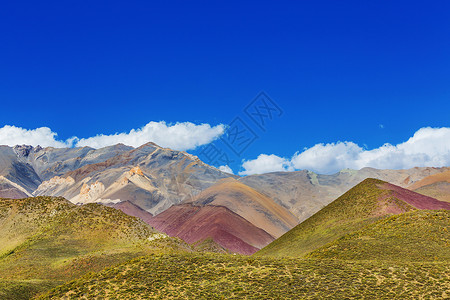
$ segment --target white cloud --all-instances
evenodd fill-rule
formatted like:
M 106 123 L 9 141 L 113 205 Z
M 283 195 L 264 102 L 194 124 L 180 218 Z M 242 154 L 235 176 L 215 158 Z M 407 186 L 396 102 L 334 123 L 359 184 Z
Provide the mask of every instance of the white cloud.
M 35 146 L 40 145 L 46 147 L 48 146 L 53 147 L 69 147 L 71 140 L 68 140 L 67 142 L 56 140 L 57 134 L 47 127 L 42 127 L 30 130 L 14 126 L 5 125 L 4 127 L 0 128 L 0 145 L 5 145 L 12 146 L 25 144 Z
M 320 173 L 331 173 L 336 170 L 338 171 L 345 168 L 357 168 L 355 164 L 358 159 L 358 155 L 364 151 L 363 148 L 352 142 L 337 142 L 339 143 L 323 144 L 318 144 L 300 153 L 297 153 L 292 157 L 291 162 L 295 169 L 305 169 L 314 171 Z
M 185 150 L 194 149 L 199 146 L 207 144 L 221 136 L 225 130 L 225 126 L 221 124 L 216 126 L 212 126 L 208 124 L 203 124 L 197 125 L 189 122 L 179 123 L 169 125 L 163 122 L 150 122 L 142 128 L 134 129 L 127 133 L 118 133 L 110 135 L 106 135 L 100 134 L 93 137 L 79 139 L 74 137 L 65 141 L 56 140 L 57 134 L 49 128 L 45 127 L 34 129 L 27 129 L 6 125 L 0 129 L 0 144 L 12 146 L 20 144 L 24 144 L 36 146 L 69 147 L 73 145 L 78 147 L 87 146 L 98 148 L 104 147 L 121 143 L 135 147 L 137 147 L 148 142 L 153 142 L 163 147 L 167 147 L 176 150 Z
M 271 172 L 282 171 L 292 171 L 293 169 L 289 160 L 280 157 L 272 154 L 273 155 L 260 154 L 257 159 L 253 160 L 244 161 L 242 165 L 244 171 L 239 172 L 239 175 L 246 175 L 259 174 Z
M 225 128 L 222 124 L 212 127 L 208 124 L 203 124 L 197 125 L 189 122 L 179 123 L 172 125 L 168 125 L 163 121 L 161 122 L 150 122 L 142 128 L 134 129 L 127 133 L 118 133 L 111 135 L 105 135 L 101 134 L 94 137 L 79 140 L 76 144 L 78 146 L 89 146 L 95 148 L 99 148 L 122 143 L 130 146 L 137 147 L 151 141 L 163 147 L 167 147 L 177 150 L 185 150 L 194 149 L 199 146 L 207 144 L 216 139 L 224 133 Z
M 450 166 L 450 128 L 445 127 L 441 128 L 433 128 L 427 127 L 420 129 L 410 138 L 405 142 L 395 145 L 385 144 L 378 148 L 367 150 L 352 142 L 341 142 L 325 144 L 318 144 L 301 152 L 296 152 L 290 160 L 273 155 L 260 155 L 257 159 L 244 162 L 242 166 L 245 170 L 238 174 L 245 175 L 284 170 L 288 171 L 292 169 L 307 169 L 318 173 L 329 174 L 337 172 L 345 168 L 358 169 L 365 167 L 371 167 L 381 169 L 402 169 L 425 166 L 434 167 Z M 271 161 L 279 163 L 267 164 L 267 157 L 271 157 Z
M 222 166 L 218 167 L 219 170 L 223 172 L 229 173 L 230 174 L 234 174 L 232 169 L 227 165 Z

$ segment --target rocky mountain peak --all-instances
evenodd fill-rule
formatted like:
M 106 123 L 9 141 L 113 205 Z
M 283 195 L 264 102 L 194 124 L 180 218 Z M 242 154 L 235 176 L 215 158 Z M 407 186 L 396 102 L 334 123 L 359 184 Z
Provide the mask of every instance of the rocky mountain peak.
M 29 145 L 17 145 L 13 147 L 13 148 L 16 154 L 20 157 L 27 157 L 34 148 L 33 146 Z
M 144 144 L 137 148 L 138 149 L 142 149 L 147 147 L 158 148 L 156 149 L 160 149 L 164 148 L 152 142 L 148 142 Z
M 39 145 L 35 147 L 34 147 L 30 145 L 17 145 L 13 147 L 13 148 L 18 157 L 28 157 L 31 152 L 38 152 L 44 149 Z

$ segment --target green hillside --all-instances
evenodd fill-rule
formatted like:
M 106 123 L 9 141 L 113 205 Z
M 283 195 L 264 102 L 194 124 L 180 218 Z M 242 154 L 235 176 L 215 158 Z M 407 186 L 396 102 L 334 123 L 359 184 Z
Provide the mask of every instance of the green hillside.
M 333 242 L 307 255 L 307 257 L 314 258 L 326 258 L 352 260 L 380 260 L 403 261 L 445 261 L 450 262 L 450 234 L 449 230 L 450 220 L 450 211 L 428 211 L 416 210 L 405 214 L 397 215 L 381 220 L 358 231 L 344 236 Z
M 380 188 L 386 182 L 376 179 L 367 179 L 348 191 L 340 197 L 300 224 L 255 254 L 258 256 L 269 256 L 280 257 L 284 256 L 299 257 L 304 255 L 346 234 L 360 229 L 367 225 L 385 217 L 385 212 L 387 207 L 394 207 L 400 211 L 406 211 L 413 210 L 414 208 L 394 197 L 389 190 Z
M 178 239 L 168 237 L 154 230 L 140 219 L 126 215 L 119 210 L 96 204 L 90 204 L 79 206 L 70 203 L 62 198 L 39 197 L 18 200 L 0 199 L 0 235 L 2 239 L 0 250 L 0 295 L 4 294 L 2 300 L 22 289 L 21 297 L 47 288 L 81 276 L 87 272 L 98 271 L 136 257 L 152 253 L 159 253 L 191 251 L 191 247 Z M 17 286 L 16 290 L 10 287 Z
M 202 240 L 190 245 L 198 252 L 207 252 L 214 253 L 227 254 L 227 253 L 231 254 L 231 252 L 218 244 L 211 238 L 207 238 L 207 239 Z
M 448 296 L 450 267 L 447 263 L 405 263 L 401 264 L 323 260 L 258 258 L 215 254 L 179 254 L 177 255 L 153 255 L 136 259 L 116 267 L 105 270 L 99 273 L 90 274 L 56 288 L 40 299 L 60 299 L 64 297 L 79 299 L 242 299 L 390 299 L 396 298 L 407 299 L 421 298 L 430 299 L 441 299 Z
M 39 232 L 47 223 L 51 222 L 52 217 L 58 213 L 71 208 L 72 206 L 68 201 L 62 198 L 41 197 L 35 198 L 28 198 L 16 200 L 6 199 L 0 199 L 0 257 L 1 257 L 23 243 L 30 237 Z

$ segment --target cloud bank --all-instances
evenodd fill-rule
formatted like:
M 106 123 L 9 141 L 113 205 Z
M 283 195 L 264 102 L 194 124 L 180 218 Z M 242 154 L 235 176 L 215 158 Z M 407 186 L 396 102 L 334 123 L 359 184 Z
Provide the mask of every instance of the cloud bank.
M 53 132 L 50 128 L 44 127 L 29 130 L 29 129 L 6 125 L 0 129 L 0 145 L 6 145 L 11 146 L 24 144 L 36 146 L 40 145 L 44 147 L 80 147 L 87 146 L 95 148 L 100 148 L 113 145 L 120 143 L 131 146 L 137 147 L 148 142 L 153 142 L 163 147 L 167 147 L 177 150 L 189 150 L 209 143 L 221 136 L 224 132 L 225 126 L 221 124 L 216 126 L 212 126 L 208 124 L 203 124 L 197 125 L 190 122 L 171 124 L 163 122 L 150 122 L 143 127 L 138 129 L 133 129 L 127 133 L 118 133 L 110 135 L 100 134 L 96 136 L 87 138 L 81 138 L 73 137 L 65 141 L 57 140 L 57 133 Z
M 422 166 L 435 167 L 450 166 L 450 128 L 446 127 L 440 128 L 433 128 L 427 127 L 420 129 L 410 138 L 405 142 L 395 145 L 385 144 L 378 148 L 370 150 L 365 149 L 357 144 L 352 142 L 342 142 L 323 144 L 317 144 L 300 152 L 295 153 L 290 159 L 284 158 L 274 155 L 261 154 L 256 159 L 243 162 L 242 166 L 244 170 L 238 173 L 241 175 L 248 175 L 279 171 L 286 171 L 307 169 L 322 174 L 332 174 L 346 168 L 355 169 L 360 169 L 364 167 L 371 167 L 381 169 L 403 169 Z
M 208 124 L 197 125 L 189 122 L 177 123 L 173 125 L 169 125 L 164 122 L 150 122 L 140 129 L 133 129 L 127 133 L 117 133 L 113 135 L 105 135 L 101 134 L 93 137 L 78 140 L 75 146 L 89 146 L 95 148 L 99 148 L 122 143 L 130 146 L 137 147 L 148 142 L 153 142 L 163 147 L 167 147 L 177 150 L 185 150 L 194 149 L 199 146 L 207 144 L 216 139 L 224 133 L 225 125 L 219 125 L 212 127 Z
M 57 140 L 57 133 L 53 132 L 50 128 L 46 127 L 42 127 L 30 130 L 29 130 L 14 126 L 5 125 L 4 127 L 0 128 L 0 145 L 5 145 L 12 146 L 25 144 L 35 146 L 39 145 L 43 146 L 56 147 L 67 147 L 70 140 L 66 142 Z
M 244 161 L 242 165 L 244 171 L 239 172 L 239 175 L 244 175 L 261 174 L 270 172 L 283 171 L 293 171 L 294 169 L 291 162 L 288 159 L 277 156 L 273 154 L 269 155 L 264 154 L 260 154 L 257 159 L 253 160 Z

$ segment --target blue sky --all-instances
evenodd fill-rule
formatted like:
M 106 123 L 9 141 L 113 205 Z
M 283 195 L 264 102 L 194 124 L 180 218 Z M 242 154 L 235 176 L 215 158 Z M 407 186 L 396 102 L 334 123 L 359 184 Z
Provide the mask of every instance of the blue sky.
M 386 143 L 396 145 L 406 142 L 420 129 L 425 127 L 440 128 L 449 126 L 450 96 L 450 1 L 380 1 L 368 3 L 361 1 L 275 1 L 169 1 L 12 1 L 3 3 L 0 13 L 0 128 L 8 125 L 30 130 L 46 126 L 58 134 L 57 139 L 64 141 L 76 135 L 79 139 L 125 132 L 141 128 L 150 122 L 191 122 L 195 124 L 226 125 L 239 116 L 259 137 L 230 164 L 234 172 L 242 171 L 242 160 L 254 160 L 261 154 L 273 155 L 290 160 L 294 154 L 321 143 L 351 142 L 366 150 L 376 149 Z M 263 90 L 284 111 L 280 117 L 274 117 L 262 131 L 245 114 L 244 109 Z M 425 165 L 448 164 L 447 142 L 437 158 L 415 163 Z M 310 168 L 323 172 L 331 172 L 344 165 Z M 189 151 L 201 156 L 202 147 Z M 306 165 L 302 163 L 296 167 L 284 166 L 286 170 Z M 409 167 L 409 163 L 391 167 Z

